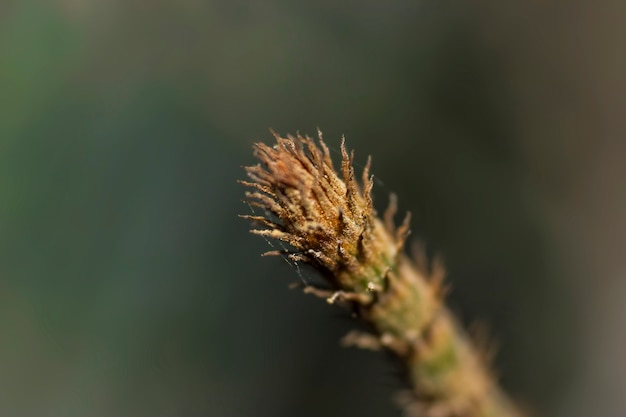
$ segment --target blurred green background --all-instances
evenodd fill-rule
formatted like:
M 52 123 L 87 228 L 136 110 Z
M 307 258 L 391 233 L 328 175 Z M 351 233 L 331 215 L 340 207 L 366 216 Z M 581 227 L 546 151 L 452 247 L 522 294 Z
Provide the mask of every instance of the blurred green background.
M 402 209 L 413 211 L 413 238 L 423 241 L 431 254 L 443 254 L 449 270 L 450 304 L 465 322 L 486 321 L 501 350 L 495 364 L 505 386 L 538 416 L 626 416 L 625 306 L 625 141 L 626 7 L 620 2 L 474 2 L 458 0 L 309 2 L 271 1 L 21 0 L 0 2 L 0 416 L 133 416 L 238 417 L 401 416 L 390 401 L 400 382 L 397 370 L 383 355 L 338 347 L 338 339 L 356 324 L 343 312 L 286 287 L 299 279 L 295 270 L 279 259 L 260 258 L 268 243 L 247 233 L 248 225 L 236 215 L 250 211 L 242 202 L 242 165 L 252 164 L 251 143 L 273 140 L 267 129 L 314 135 L 318 126 L 335 150 L 343 133 L 361 164 L 372 153 L 376 204 L 384 208 L 390 191 L 399 194 Z

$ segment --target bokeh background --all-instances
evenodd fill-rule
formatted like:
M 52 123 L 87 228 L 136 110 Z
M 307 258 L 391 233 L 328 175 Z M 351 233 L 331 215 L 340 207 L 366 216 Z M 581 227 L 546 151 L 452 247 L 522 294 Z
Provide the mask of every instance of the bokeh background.
M 242 200 L 242 165 L 252 164 L 251 143 L 272 140 L 268 130 L 314 134 L 319 125 L 333 150 L 344 133 L 360 164 L 372 153 L 377 207 L 384 208 L 390 191 L 399 194 L 402 209 L 413 212 L 413 237 L 425 243 L 429 254 L 442 254 L 449 269 L 450 303 L 468 325 L 477 319 L 487 323 L 501 350 L 495 364 L 506 388 L 537 416 L 626 416 L 626 306 L 626 218 L 626 116 L 626 2 L 481 1 L 447 0 L 334 1 L 60 0 L 0 1 L 0 416 L 129 417 L 401 416 L 389 400 L 400 385 L 397 369 L 382 355 L 339 347 L 338 339 L 355 324 L 341 311 L 286 287 L 299 279 L 296 271 L 280 259 L 259 258 L 268 243 L 247 233 L 248 225 L 236 215 L 250 211 Z

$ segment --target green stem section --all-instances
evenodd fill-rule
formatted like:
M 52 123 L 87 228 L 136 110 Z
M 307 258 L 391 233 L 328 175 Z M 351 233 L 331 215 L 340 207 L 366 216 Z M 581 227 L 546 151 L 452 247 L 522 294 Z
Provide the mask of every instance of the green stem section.
M 399 254 L 393 267 L 387 275 L 388 285 L 386 291 L 382 292 L 372 304 L 361 308 L 362 317 L 374 326 L 383 345 L 401 359 L 405 366 L 413 393 L 412 400 L 405 405 L 419 416 L 500 417 L 516 417 L 521 415 L 495 382 L 486 365 L 485 361 L 471 345 L 467 336 L 450 313 L 441 302 L 441 296 L 437 285 L 432 285 L 424 274 L 418 270 L 413 261 L 403 254 Z

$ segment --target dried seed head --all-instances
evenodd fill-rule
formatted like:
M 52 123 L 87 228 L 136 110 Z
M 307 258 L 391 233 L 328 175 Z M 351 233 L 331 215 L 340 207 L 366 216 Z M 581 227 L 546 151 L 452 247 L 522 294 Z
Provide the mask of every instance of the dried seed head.
M 325 297 L 330 304 L 339 301 L 349 305 L 373 330 L 372 334 L 351 334 L 343 342 L 371 349 L 385 349 L 400 359 L 404 364 L 412 390 L 403 403 L 406 414 L 433 417 L 520 417 L 519 413 L 495 382 L 479 351 L 474 349 L 452 315 L 443 304 L 443 266 L 439 261 L 429 265 L 423 252 L 417 251 L 418 266 L 401 251 L 409 231 L 409 216 L 399 228 L 393 222 L 397 204 L 394 196 L 381 221 L 373 208 L 371 193 L 373 182 L 369 174 L 369 160 L 359 183 L 355 178 L 353 166 L 353 152 L 349 154 L 342 140 L 340 175 L 334 169 L 329 152 L 320 135 L 319 145 L 309 138 L 298 135 L 285 138 L 275 135 L 277 143 L 272 147 L 262 144 L 255 144 L 255 155 L 261 163 L 245 168 L 251 181 L 241 181 L 252 190 L 245 193 L 249 204 L 264 209 L 264 216 L 244 216 L 263 227 L 252 233 L 284 241 L 293 248 L 286 253 L 292 260 L 307 262 L 322 272 L 333 290 L 306 287 L 305 292 Z
M 341 146 L 341 176 L 335 171 L 328 148 L 319 134 L 319 146 L 312 139 L 298 135 L 283 138 L 275 134 L 277 143 L 272 147 L 259 143 L 254 145 L 254 153 L 261 163 L 245 168 L 251 182 L 241 182 L 254 190 L 246 193 L 247 200 L 252 205 L 266 210 L 268 217 L 244 216 L 259 223 L 266 228 L 253 230 L 253 233 L 281 240 L 293 247 L 294 251 L 290 256 L 305 261 L 321 271 L 335 288 L 355 292 L 372 291 L 383 287 L 384 273 L 393 262 L 402 245 L 407 230 L 390 230 L 390 221 L 386 221 L 387 227 L 376 216 L 371 197 L 373 182 L 369 174 L 370 160 L 364 170 L 361 184 L 356 181 L 353 165 L 353 153 L 348 153 L 343 140 Z

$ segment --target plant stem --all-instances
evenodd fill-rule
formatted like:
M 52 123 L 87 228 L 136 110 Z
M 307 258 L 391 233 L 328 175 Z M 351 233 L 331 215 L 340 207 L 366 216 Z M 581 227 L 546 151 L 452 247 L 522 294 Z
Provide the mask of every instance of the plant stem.
M 443 302 L 442 280 L 445 272 L 439 262 L 428 268 L 422 254 L 412 258 L 403 253 L 403 247 L 409 232 L 409 215 L 397 229 L 393 221 L 396 210 L 395 196 L 381 220 L 373 207 L 371 193 L 373 181 L 369 174 L 370 159 L 365 167 L 360 184 L 355 178 L 353 166 L 353 152 L 349 155 L 342 141 L 341 177 L 334 169 L 329 152 L 320 135 L 319 146 L 310 138 L 300 136 L 283 138 L 275 134 L 277 143 L 273 148 L 263 144 L 255 144 L 255 153 L 261 164 L 245 168 L 252 182 L 241 182 L 254 190 L 246 193 L 249 204 L 265 209 L 267 216 L 244 216 L 265 227 L 251 231 L 256 234 L 282 240 L 291 246 L 292 250 L 268 252 L 272 255 L 284 255 L 296 261 L 309 263 L 323 275 L 331 290 L 307 286 L 304 291 L 326 298 L 329 303 L 338 303 L 350 309 L 375 331 L 371 334 L 353 332 L 344 337 L 343 344 L 390 351 L 403 362 L 410 388 L 402 403 L 407 415 L 431 417 L 520 417 L 521 414 L 499 387 L 489 370 L 485 356 L 476 349 Z

